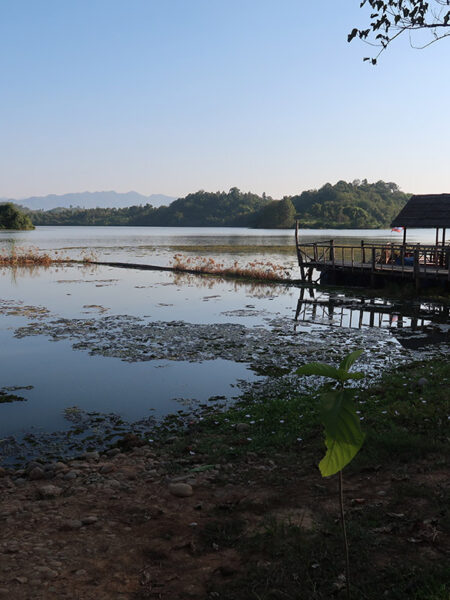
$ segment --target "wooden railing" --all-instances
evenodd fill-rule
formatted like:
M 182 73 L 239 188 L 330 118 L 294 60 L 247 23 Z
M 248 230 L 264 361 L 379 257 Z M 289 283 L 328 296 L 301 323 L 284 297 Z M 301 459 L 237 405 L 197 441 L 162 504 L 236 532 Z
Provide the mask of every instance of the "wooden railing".
M 430 271 L 434 272 L 438 269 L 449 269 L 450 255 L 450 245 L 439 244 L 435 245 L 384 243 L 375 244 L 362 241 L 358 244 L 352 245 L 336 244 L 334 240 L 305 243 L 297 242 L 297 250 L 300 266 L 305 268 L 325 265 L 334 268 L 344 267 L 352 269 L 388 270 L 405 272 L 418 271 L 425 272 Z

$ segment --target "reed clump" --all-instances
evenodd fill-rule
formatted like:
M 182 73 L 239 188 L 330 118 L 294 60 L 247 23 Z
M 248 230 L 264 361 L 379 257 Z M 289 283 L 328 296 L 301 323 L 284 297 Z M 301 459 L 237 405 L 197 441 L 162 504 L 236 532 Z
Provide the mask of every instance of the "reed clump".
M 38 249 L 33 247 L 21 248 L 15 247 L 11 249 L 0 249 L 0 266 L 9 267 L 24 267 L 43 266 L 45 267 L 54 264 L 66 263 L 69 259 L 66 257 L 59 256 L 58 251 L 55 251 L 54 256 L 44 252 L 39 251 Z
M 249 262 L 242 266 L 236 260 L 231 266 L 217 261 L 211 257 L 190 257 L 180 254 L 174 254 L 171 265 L 176 271 L 195 272 L 209 274 L 229 276 L 271 281 L 289 280 L 290 274 L 286 268 L 270 261 L 263 261 L 257 260 Z

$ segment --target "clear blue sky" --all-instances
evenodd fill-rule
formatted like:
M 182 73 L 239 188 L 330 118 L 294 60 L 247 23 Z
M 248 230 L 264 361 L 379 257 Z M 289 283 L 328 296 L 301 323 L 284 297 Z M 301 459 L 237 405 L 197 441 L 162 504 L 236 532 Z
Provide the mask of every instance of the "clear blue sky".
M 411 49 L 406 38 L 397 42 L 374 69 L 361 61 L 372 50 L 358 41 L 348 44 L 345 37 L 354 26 L 367 24 L 367 11 L 359 9 L 360 0 L 64 0 L 0 0 L 0 198 L 91 190 L 135 191 L 180 196 L 199 189 L 214 190 L 236 187 L 278 197 L 323 185 L 327 181 L 362 179 L 395 181 L 407 192 L 450 192 L 450 122 L 448 109 L 450 98 L 450 38 L 421 51 Z

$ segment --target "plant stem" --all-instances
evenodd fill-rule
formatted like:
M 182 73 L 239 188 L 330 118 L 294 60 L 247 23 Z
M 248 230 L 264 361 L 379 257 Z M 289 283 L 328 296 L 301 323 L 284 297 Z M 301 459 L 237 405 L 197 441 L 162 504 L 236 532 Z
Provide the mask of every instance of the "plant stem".
M 346 582 L 347 600 L 350 600 L 350 579 L 349 556 L 348 543 L 346 529 L 344 509 L 343 483 L 342 469 L 339 473 L 339 493 L 340 507 L 341 523 L 343 536 L 345 557 L 346 567 Z

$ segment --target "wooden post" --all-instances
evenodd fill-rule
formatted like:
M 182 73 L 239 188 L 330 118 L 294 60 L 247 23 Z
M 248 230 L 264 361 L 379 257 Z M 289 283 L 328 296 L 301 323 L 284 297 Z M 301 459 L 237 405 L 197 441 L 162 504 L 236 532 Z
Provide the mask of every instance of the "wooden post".
M 317 264 L 318 260 L 318 252 L 317 243 L 314 243 L 313 249 L 314 255 L 314 260 Z
M 351 267 L 353 273 L 354 265 L 354 248 L 352 245 L 351 250 Z
M 305 281 L 305 271 L 303 263 L 303 257 L 301 252 L 298 252 L 298 260 L 300 269 L 301 279 L 303 281 Z
M 436 245 L 435 252 L 435 263 L 437 267 L 438 265 L 438 254 L 439 236 L 439 228 L 436 228 L 436 242 L 435 247 Z
M 361 244 L 362 260 L 363 265 L 366 262 L 365 257 L 365 249 L 364 240 L 361 240 Z
M 302 305 L 304 298 L 305 288 L 301 287 L 300 292 L 299 298 L 297 304 L 296 312 L 295 314 L 294 321 L 297 321 L 299 317 L 302 306 Z
M 444 266 L 445 264 L 445 244 L 446 228 L 443 228 L 442 239 L 442 243 L 441 258 L 440 262 L 441 266 Z
M 375 281 L 376 261 L 376 251 L 375 247 L 372 247 L 371 252 L 371 287 L 375 287 Z
M 372 272 L 375 272 L 376 268 L 376 251 L 375 247 L 372 247 L 371 252 L 371 264 Z
M 335 259 L 334 244 L 334 240 L 330 240 L 330 261 L 332 262 L 333 268 L 335 264 Z
M 416 291 L 420 289 L 420 276 L 419 255 L 419 244 L 417 244 L 414 250 L 414 275 Z
M 406 235 L 407 229 L 408 228 L 404 227 L 403 232 L 403 246 L 407 245 L 406 244 Z
M 296 220 L 295 237 L 297 252 L 298 250 L 298 240 L 299 236 L 298 234 L 299 226 L 297 218 Z

